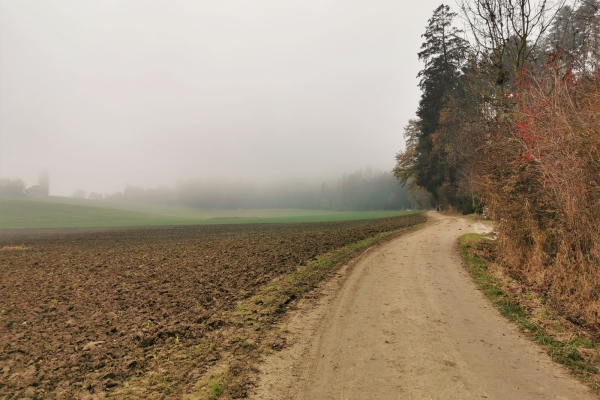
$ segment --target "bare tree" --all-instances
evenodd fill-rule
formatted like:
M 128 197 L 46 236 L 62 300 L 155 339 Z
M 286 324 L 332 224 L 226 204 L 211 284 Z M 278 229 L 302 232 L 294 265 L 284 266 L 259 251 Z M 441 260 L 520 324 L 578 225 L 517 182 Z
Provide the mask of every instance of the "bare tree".
M 565 6 L 559 12 L 546 35 L 544 48 L 542 50 L 546 53 L 555 52 L 561 54 L 566 69 L 570 68 L 579 72 L 596 70 L 600 53 L 600 0 L 583 0 L 577 2 L 572 6 Z
M 490 64 L 495 74 L 495 83 L 500 86 L 507 84 L 526 67 L 544 34 L 551 25 L 556 14 L 564 4 L 566 0 L 459 0 L 459 4 L 476 52 L 476 57 L 481 61 Z

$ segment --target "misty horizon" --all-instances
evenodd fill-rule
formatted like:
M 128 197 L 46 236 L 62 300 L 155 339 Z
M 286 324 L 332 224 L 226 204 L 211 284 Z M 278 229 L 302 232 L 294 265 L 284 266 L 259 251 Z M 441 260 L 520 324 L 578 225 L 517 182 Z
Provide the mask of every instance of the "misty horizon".
M 51 195 L 69 196 L 78 189 L 103 193 L 116 193 L 127 184 L 144 187 L 173 186 L 177 181 L 196 180 L 235 181 L 263 185 L 292 180 L 307 182 L 331 181 L 369 165 L 378 170 L 391 171 L 395 154 L 404 147 L 402 129 L 415 112 L 420 94 L 416 76 L 421 66 L 416 56 L 430 12 L 438 3 L 425 1 L 409 8 L 392 0 L 366 4 L 339 1 L 285 2 L 156 2 L 118 1 L 96 2 L 65 1 L 39 2 L 2 2 L 0 9 L 0 178 L 23 179 L 29 186 L 36 183 L 39 172 L 49 170 Z
M 326 178 L 320 178 L 312 179 L 304 177 L 291 177 L 275 179 L 270 181 L 260 181 L 249 179 L 217 178 L 213 177 L 203 178 L 192 178 L 184 180 L 175 180 L 167 184 L 148 186 L 139 185 L 135 182 L 127 182 L 120 188 L 112 192 L 101 192 L 92 187 L 81 187 L 69 194 L 52 194 L 52 178 L 50 172 L 46 169 L 41 171 L 35 181 L 26 181 L 20 178 L 0 178 L 0 186 L 9 185 L 20 182 L 27 188 L 40 185 L 49 188 L 49 196 L 66 198 L 75 197 L 83 192 L 87 196 L 79 198 L 87 198 L 91 194 L 100 195 L 104 198 L 119 196 L 128 189 L 143 190 L 173 190 L 183 186 L 190 185 L 207 188 L 220 188 L 237 186 L 259 190 L 281 189 L 286 187 L 295 188 L 301 190 L 319 188 L 323 186 L 334 186 L 353 176 L 359 176 L 369 179 L 377 178 L 383 175 L 391 175 L 392 171 L 375 169 L 369 166 L 357 170 L 345 172 L 343 174 Z
M 26 188 L 39 185 L 45 180 L 50 192 L 49 195 L 55 197 L 73 197 L 76 192 L 84 191 L 87 194 L 93 193 L 100 194 L 106 197 L 121 193 L 127 188 L 134 188 L 147 190 L 164 189 L 173 189 L 191 183 L 201 186 L 210 187 L 228 187 L 237 185 L 247 187 L 251 187 L 259 190 L 289 186 L 314 188 L 324 185 L 335 185 L 349 176 L 360 174 L 370 178 L 384 174 L 392 174 L 390 170 L 374 169 L 370 166 L 352 171 L 347 171 L 335 176 L 333 174 L 328 177 L 317 177 L 313 178 L 309 177 L 294 176 L 278 178 L 271 180 L 256 180 L 251 178 L 243 179 L 238 179 L 230 177 L 217 178 L 218 174 L 211 177 L 179 179 L 163 184 L 145 186 L 134 182 L 127 182 L 121 187 L 109 192 L 98 190 L 90 185 L 79 187 L 72 193 L 62 193 L 58 194 L 52 191 L 52 173 L 47 169 L 40 171 L 37 178 L 33 180 L 27 181 L 19 177 L 4 177 L 0 178 L 0 185 L 18 181 L 22 182 Z

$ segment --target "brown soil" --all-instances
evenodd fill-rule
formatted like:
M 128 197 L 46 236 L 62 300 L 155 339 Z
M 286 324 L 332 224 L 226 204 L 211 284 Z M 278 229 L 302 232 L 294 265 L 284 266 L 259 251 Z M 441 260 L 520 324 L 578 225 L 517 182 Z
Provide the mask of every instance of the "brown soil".
M 104 397 L 123 389 L 124 382 L 138 381 L 149 387 L 154 398 L 180 397 L 191 389 L 201 376 L 217 363 L 223 352 L 239 347 L 242 358 L 247 343 L 242 344 L 218 334 L 227 330 L 229 321 L 219 318 L 224 311 L 234 309 L 237 303 L 254 295 L 271 280 L 295 270 L 318 255 L 377 234 L 414 225 L 426 219 L 421 215 L 347 222 L 263 225 L 231 225 L 103 230 L 0 233 L 0 247 L 27 246 L 27 251 L 0 251 L 0 397 L 13 398 L 69 398 Z

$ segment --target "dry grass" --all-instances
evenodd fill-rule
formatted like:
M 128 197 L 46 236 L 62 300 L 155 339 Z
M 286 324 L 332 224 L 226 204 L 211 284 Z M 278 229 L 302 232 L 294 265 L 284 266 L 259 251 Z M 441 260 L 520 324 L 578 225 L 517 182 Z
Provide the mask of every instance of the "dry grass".
M 28 250 L 29 248 L 30 247 L 22 246 L 9 245 L 7 246 L 0 247 L 0 252 L 4 251 L 8 252 L 9 251 L 17 251 Z

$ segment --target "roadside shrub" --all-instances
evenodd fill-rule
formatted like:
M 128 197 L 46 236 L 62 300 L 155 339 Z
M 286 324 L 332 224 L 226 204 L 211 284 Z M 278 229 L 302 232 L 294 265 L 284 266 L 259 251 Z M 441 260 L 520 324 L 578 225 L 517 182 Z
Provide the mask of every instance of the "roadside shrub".
M 526 71 L 517 82 L 517 90 L 506 95 L 509 111 L 500 116 L 488 130 L 489 144 L 485 152 L 485 170 L 480 179 L 486 205 L 498 225 L 499 239 L 507 267 L 512 274 L 536 286 L 554 305 L 573 319 L 600 331 L 600 71 L 577 73 L 561 66 L 560 54 L 551 54 L 547 65 L 537 73 Z

